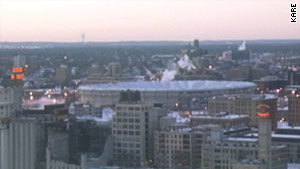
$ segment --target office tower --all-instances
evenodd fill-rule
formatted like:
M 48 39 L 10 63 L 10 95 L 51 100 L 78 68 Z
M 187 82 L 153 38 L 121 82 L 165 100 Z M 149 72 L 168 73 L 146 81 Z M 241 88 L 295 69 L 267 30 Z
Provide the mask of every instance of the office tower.
M 71 79 L 71 72 L 69 68 L 65 65 L 61 65 L 58 69 L 57 67 L 55 73 L 56 73 L 55 78 L 56 82 L 60 84 L 60 85 L 64 85 L 68 83 Z
M 293 95 L 289 95 L 288 104 L 288 119 L 289 125 L 294 126 L 300 126 L 300 99 L 299 94 L 291 94 Z
M 98 106 L 95 106 L 91 104 L 83 104 L 78 102 L 74 102 L 70 104 L 69 109 L 69 114 L 73 114 L 78 116 L 87 115 L 91 115 L 98 116 L 100 117 L 102 113 L 101 114 L 102 110 L 102 107 Z
M 68 137 L 68 133 L 66 132 L 62 129 L 56 128 L 52 128 L 54 129 L 48 129 L 48 141 L 47 146 L 49 149 L 53 158 L 60 161 L 67 162 L 69 161 L 69 148 L 68 141 L 69 143 Z
M 154 130 L 157 125 L 157 120 L 156 113 L 150 105 L 139 103 L 125 103 L 121 104 L 116 104 L 116 114 L 113 118 L 114 155 L 114 163 L 118 165 L 125 166 L 147 166 L 153 162 L 153 136 Z
M 14 117 L 22 112 L 22 98 L 23 92 L 22 88 L 16 86 L 8 87 L 0 86 L 0 118 L 10 118 Z
M 291 85 L 300 85 L 300 71 L 296 71 L 290 70 L 288 72 L 288 84 Z
M 121 64 L 118 62 L 111 62 L 113 63 L 109 63 L 108 68 L 108 72 L 109 76 L 113 76 L 121 74 L 122 68 L 121 69 Z
M 203 125 L 191 128 L 184 126 L 179 126 L 177 125 L 172 127 L 168 130 L 155 131 L 154 145 L 154 162 L 156 168 L 179 169 L 192 169 L 201 168 L 202 159 L 206 158 L 202 154 L 202 150 L 206 137 L 212 137 L 216 139 L 221 139 L 222 135 L 222 130 L 220 126 L 216 125 Z
M 250 126 L 258 127 L 258 118 L 256 114 L 257 110 L 256 110 L 258 105 L 262 104 L 266 104 L 270 107 L 272 126 L 273 130 L 276 126 L 277 122 L 276 115 L 277 117 L 277 96 L 273 95 L 266 94 L 262 95 L 248 95 L 244 94 L 246 95 L 228 95 L 217 97 L 210 98 L 208 101 L 208 109 L 209 113 L 215 114 L 213 113 L 227 112 L 231 114 L 239 114 L 248 115 L 250 119 Z

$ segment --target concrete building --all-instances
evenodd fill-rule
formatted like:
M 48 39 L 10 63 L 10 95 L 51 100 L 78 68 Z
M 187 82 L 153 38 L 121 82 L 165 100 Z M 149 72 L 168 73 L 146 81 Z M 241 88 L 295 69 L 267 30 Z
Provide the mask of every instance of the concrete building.
M 273 145 L 271 139 L 272 127 L 270 110 L 267 105 L 260 105 L 258 115 L 259 126 L 258 127 L 258 138 L 248 138 L 230 137 L 220 142 L 219 140 L 213 140 L 209 138 L 205 139 L 207 141 L 203 150 L 206 155 L 205 157 L 207 162 L 202 165 L 202 169 L 217 168 L 237 168 L 237 166 L 242 168 L 246 168 L 277 169 L 283 169 L 287 168 L 287 147 L 284 145 Z M 256 163 L 249 163 L 249 161 L 259 161 Z M 208 158 L 212 157 L 212 159 Z
M 51 152 L 51 157 L 54 159 L 64 162 L 68 162 L 69 160 L 69 156 L 68 133 L 64 131 L 61 129 L 49 129 L 48 132 L 48 142 L 47 146 Z
M 65 163 L 67 162 L 60 161 L 53 158 L 52 157 L 51 151 L 47 148 L 46 153 L 47 160 L 46 161 L 46 169 L 82 169 L 80 165 Z
M 220 139 L 222 136 L 221 127 L 217 125 L 203 125 L 191 128 L 184 127 L 184 126 L 180 128 L 162 131 L 155 131 L 155 136 L 154 143 L 155 141 L 154 152 L 154 157 L 155 167 L 159 168 L 176 169 L 192 169 L 201 168 L 202 158 L 206 158 L 202 154 L 202 148 L 205 136 L 208 135 Z
M 23 119 L 17 118 L 19 119 L 12 119 L 11 121 L 7 121 L 5 126 L 1 120 L 0 139 L 0 146 L 1 144 L 0 153 L 0 169 L 31 169 L 35 168 L 38 161 L 42 160 L 43 155 L 41 154 L 43 147 L 43 131 L 41 127 L 36 120 L 30 119 Z
M 284 126 L 279 126 L 281 127 L 276 128 L 274 132 L 271 136 L 272 140 L 272 143 L 275 145 L 286 145 L 287 147 L 287 153 L 286 151 L 287 161 L 290 163 L 300 163 L 300 127 Z M 244 135 L 243 136 L 243 137 L 248 138 L 258 138 L 258 134 L 256 133 L 248 133 Z
M 300 71 L 294 71 L 290 70 L 288 73 L 288 81 L 289 85 L 300 85 Z
M 135 77 L 126 73 L 122 72 L 121 64 L 118 62 L 112 62 L 108 64 L 108 69 L 107 73 L 100 73 L 100 71 L 89 71 L 89 74 L 87 78 L 83 82 L 83 84 L 87 84 L 88 85 L 93 84 L 112 83 L 125 82 L 134 81 L 135 79 Z M 100 69 L 97 67 L 93 67 L 93 64 L 92 67 L 89 69 L 93 69 L 92 70 L 97 68 Z
M 92 73 L 94 74 L 89 74 L 89 75 L 83 83 L 88 85 L 92 84 L 96 84 L 111 83 L 125 82 L 134 81 L 135 79 L 134 77 L 127 74 L 120 74 L 112 76 L 108 76 L 103 74 L 96 73 L 98 74 Z
M 116 104 L 116 114 L 113 118 L 113 126 L 114 148 L 114 164 L 122 166 L 127 166 L 131 167 L 138 166 L 147 166 L 153 162 L 153 139 L 154 131 L 157 126 L 157 116 L 155 111 L 153 111 L 152 107 L 146 104 L 138 103 L 130 103 L 126 104 Z
M 75 116 L 89 115 L 98 116 L 100 117 L 102 113 L 101 114 L 102 110 L 102 107 L 98 106 L 96 106 L 89 104 L 84 104 L 77 102 L 73 102 L 75 103 L 71 103 L 71 105 L 69 107 L 69 113 L 72 114 L 77 115 Z
M 291 126 L 300 126 L 300 99 L 299 94 L 291 94 L 290 96 L 289 94 L 288 101 L 288 121 Z
M 112 62 L 108 64 L 108 72 L 109 76 L 113 76 L 121 74 L 122 70 L 121 65 L 119 62 Z
M 250 126 L 258 127 L 258 118 L 256 114 L 257 110 L 257 106 L 261 104 L 265 104 L 269 106 L 272 113 L 271 114 L 272 125 L 273 129 L 276 127 L 277 123 L 277 118 L 276 120 L 277 112 L 277 96 L 273 95 L 266 94 L 262 95 L 225 95 L 223 96 L 210 98 L 208 101 L 208 112 L 211 113 L 227 112 L 231 114 L 235 114 L 248 115 L 250 119 Z
M 90 68 L 89 66 L 87 69 L 87 73 L 90 74 L 100 74 L 101 72 L 101 70 L 98 64 L 92 64 Z
M 258 90 L 261 91 L 265 92 L 266 91 L 277 89 L 284 88 L 287 84 L 288 86 L 288 80 L 284 79 L 281 79 L 276 76 L 266 76 L 264 77 L 263 77 L 259 79 L 254 81 L 257 85 Z
M 287 149 L 286 145 L 272 143 L 271 134 L 271 123 L 270 112 L 266 115 L 260 111 L 258 119 L 259 128 L 258 129 L 257 137 L 254 138 L 238 136 L 227 135 L 220 125 L 201 125 L 190 128 L 185 125 L 172 125 L 168 128 L 164 127 L 159 131 L 155 131 L 155 167 L 162 168 L 170 168 L 191 169 L 195 168 L 208 169 L 230 169 L 234 168 L 265 169 L 282 169 L 287 168 L 288 149 Z
M 18 87 L 6 87 L 0 86 L 0 118 L 13 117 L 18 114 L 22 113 L 22 98 L 23 92 L 22 88 Z
M 141 97 L 141 101 L 151 104 L 162 105 L 166 107 L 175 107 L 175 105 L 181 101 L 195 98 L 199 100 L 199 102 L 207 103 L 207 99 L 213 96 L 217 96 L 225 94 L 249 94 L 253 93 L 256 88 L 256 84 L 249 82 L 241 82 L 219 81 L 181 81 L 157 82 L 142 81 L 138 82 L 127 82 L 112 84 L 84 85 L 79 87 L 78 90 L 80 97 L 81 103 L 88 103 L 96 105 L 114 105 L 119 102 L 120 96 L 121 91 L 128 91 L 126 90 L 136 91 L 136 90 L 140 91 Z
M 55 74 L 55 78 L 56 82 L 60 84 L 61 85 L 67 84 L 71 79 L 71 73 L 70 68 L 69 68 L 65 65 L 61 65 L 60 67 L 56 68 Z

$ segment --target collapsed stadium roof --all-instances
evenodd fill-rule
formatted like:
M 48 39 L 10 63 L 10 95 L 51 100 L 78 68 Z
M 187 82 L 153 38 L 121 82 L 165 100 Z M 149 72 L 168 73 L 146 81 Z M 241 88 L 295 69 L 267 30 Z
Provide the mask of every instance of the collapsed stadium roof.
M 115 83 L 102 84 L 90 85 L 83 85 L 78 88 L 80 90 L 85 90 L 108 91 L 116 91 L 128 90 L 151 91 L 199 91 L 204 90 L 202 91 L 213 90 L 223 90 L 230 89 L 247 88 L 256 87 L 256 84 L 251 82 L 226 81 L 213 81 L 201 80 L 197 80 L 195 81 L 169 81 L 165 82 L 157 81 L 152 82 L 152 81 L 127 82 Z

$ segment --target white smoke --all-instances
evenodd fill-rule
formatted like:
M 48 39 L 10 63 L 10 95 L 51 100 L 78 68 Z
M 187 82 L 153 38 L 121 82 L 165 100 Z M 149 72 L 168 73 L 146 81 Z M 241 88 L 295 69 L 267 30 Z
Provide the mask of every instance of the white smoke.
M 243 42 L 238 48 L 239 51 L 243 51 L 246 50 L 246 41 L 243 41 Z
M 146 72 L 149 77 L 150 75 L 150 78 L 154 78 L 155 76 L 150 70 L 144 67 L 144 69 Z
M 165 71 L 164 71 L 162 76 L 161 81 L 165 82 L 166 81 L 171 81 L 175 79 L 175 74 L 176 76 L 177 72 L 176 70 L 169 70 L 165 69 Z
M 185 69 L 189 71 L 193 69 L 196 69 L 195 65 L 191 62 L 188 56 L 188 55 L 185 54 L 177 63 L 180 68 Z

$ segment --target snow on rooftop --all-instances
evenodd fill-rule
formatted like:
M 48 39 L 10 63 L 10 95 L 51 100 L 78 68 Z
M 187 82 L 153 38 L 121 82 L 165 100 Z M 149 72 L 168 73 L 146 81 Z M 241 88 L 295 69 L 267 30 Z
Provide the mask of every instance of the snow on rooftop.
M 23 107 L 24 109 L 39 110 L 44 110 L 45 106 L 49 105 L 64 104 L 65 104 L 65 99 L 59 98 L 55 99 L 51 99 L 46 97 L 42 97 L 36 100 L 27 100 L 23 102 Z
M 272 138 L 285 138 L 296 139 L 300 139 L 300 135 L 286 134 L 272 134 Z M 258 137 L 258 133 L 248 133 L 250 134 L 246 134 L 245 136 Z
M 156 81 L 153 82 L 149 81 L 129 82 L 111 83 L 105 84 L 87 85 L 83 85 L 78 88 L 80 90 L 100 90 L 98 91 L 107 90 L 107 91 L 114 90 L 120 91 L 123 90 L 128 90 L 151 91 L 193 91 L 198 90 L 196 91 L 203 90 L 223 90 L 227 89 L 244 88 L 255 87 L 256 85 L 255 83 L 249 82 L 226 81 L 218 81 L 196 80 L 194 81 L 164 81 L 166 82 Z
M 300 169 L 300 164 L 298 163 L 288 163 L 288 169 Z
M 247 115 L 231 114 L 220 114 L 216 115 L 210 114 L 199 114 L 191 117 L 196 118 L 200 118 L 215 119 L 235 119 L 247 117 L 249 116 Z
M 226 94 L 222 96 L 215 96 L 211 98 L 214 99 L 222 99 L 226 98 L 230 100 L 241 99 L 250 99 L 254 100 L 269 99 L 273 99 L 278 98 L 278 96 L 274 94 Z
M 251 142 L 255 142 L 259 140 L 256 138 L 249 138 L 235 137 L 230 137 L 225 140 L 230 141 L 240 141 Z
M 289 129 L 300 130 L 300 126 L 281 126 L 277 128 L 281 129 Z
M 285 138 L 296 139 L 300 139 L 300 135 L 296 135 L 286 134 L 272 134 L 272 137 L 279 138 Z
M 186 123 L 190 122 L 190 118 L 189 117 L 185 117 L 181 116 L 181 112 L 171 112 L 167 114 L 167 117 L 171 117 L 176 118 L 176 123 Z
M 102 111 L 102 117 L 93 116 L 91 115 L 77 116 L 77 119 L 80 120 L 84 121 L 85 120 L 92 120 L 98 122 L 108 122 L 112 120 L 114 114 L 116 114 L 116 112 L 110 108 L 104 108 Z
M 285 107 L 278 107 L 277 110 L 280 111 L 288 111 L 288 106 L 283 106 Z

